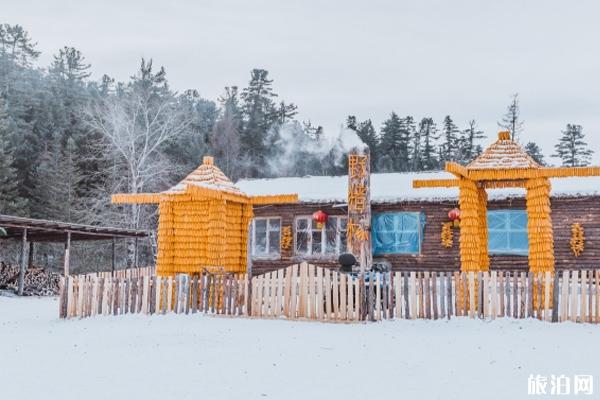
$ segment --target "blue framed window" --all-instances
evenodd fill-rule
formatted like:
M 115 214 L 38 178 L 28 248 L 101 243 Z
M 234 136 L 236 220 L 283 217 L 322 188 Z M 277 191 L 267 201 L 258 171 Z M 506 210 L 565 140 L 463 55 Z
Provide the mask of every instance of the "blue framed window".
M 488 234 L 488 250 L 490 254 L 524 255 L 528 255 L 529 248 L 527 228 L 527 214 L 525 210 L 495 210 L 487 212 Z
M 421 212 L 392 212 L 384 213 L 374 214 L 372 218 L 372 246 L 374 255 L 389 254 L 419 254 L 421 250 L 421 245 L 424 231 L 425 221 L 425 215 Z

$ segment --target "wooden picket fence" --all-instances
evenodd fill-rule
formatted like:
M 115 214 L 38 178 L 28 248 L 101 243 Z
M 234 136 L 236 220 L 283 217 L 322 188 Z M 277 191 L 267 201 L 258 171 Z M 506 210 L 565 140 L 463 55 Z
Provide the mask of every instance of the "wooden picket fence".
M 146 276 L 153 276 L 155 273 L 155 267 L 136 267 L 134 268 L 121 269 L 113 271 L 105 271 L 97 272 L 82 274 L 76 274 L 77 277 L 85 277 L 120 278 L 122 279 L 127 278 L 136 278 Z
M 246 315 L 246 302 L 248 287 L 246 274 L 204 273 L 192 276 L 183 274 L 172 277 L 166 277 L 143 275 L 137 277 L 99 276 L 91 275 L 62 277 L 60 285 L 59 314 L 61 318 L 78 317 L 82 318 L 98 315 L 114 315 L 139 313 L 144 314 L 189 313 L 199 312 L 228 315 Z
M 119 277 L 90 275 L 69 277 L 61 281 L 60 316 L 64 318 L 133 313 L 155 314 L 204 312 L 209 314 L 271 318 L 306 319 L 325 321 L 376 321 L 386 319 L 437 319 L 464 316 L 472 318 L 491 319 L 507 317 L 516 318 L 534 318 L 556 322 L 564 321 L 600 323 L 600 270 L 576 270 L 539 274 L 516 271 L 495 271 L 480 273 L 414 271 L 410 272 L 370 273 L 362 277 L 346 274 L 304 263 L 249 278 L 245 274 L 207 273 L 196 275 L 178 275 L 174 277 L 161 277 L 145 275 Z

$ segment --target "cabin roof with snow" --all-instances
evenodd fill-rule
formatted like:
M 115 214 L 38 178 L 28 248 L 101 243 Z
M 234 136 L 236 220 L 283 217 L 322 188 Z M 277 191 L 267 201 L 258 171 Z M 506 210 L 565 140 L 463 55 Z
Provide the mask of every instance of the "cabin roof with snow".
M 279 203 L 296 202 L 297 198 L 296 194 L 282 194 L 276 191 L 272 194 L 266 195 L 253 195 L 245 193 L 237 187 L 232 182 L 214 163 L 213 157 L 209 156 L 205 156 L 201 165 L 176 185 L 164 191 L 157 193 L 146 193 L 114 194 L 112 197 L 112 203 L 158 203 L 162 201 L 169 201 L 177 198 L 179 201 L 187 197 L 203 198 L 208 199 L 225 199 L 225 200 L 251 204 Z M 290 193 L 295 193 L 293 189 Z
M 292 191 L 298 193 L 300 202 L 309 203 L 346 203 L 348 179 L 347 175 L 342 176 L 322 176 L 290 177 L 267 179 L 246 179 L 238 181 L 236 185 L 247 194 L 254 195 L 270 195 L 278 193 Z M 415 191 L 412 185 L 413 180 L 450 180 L 454 178 L 451 174 L 444 171 L 434 172 L 384 173 L 371 173 L 371 203 L 389 203 L 405 201 L 424 201 L 457 200 L 459 192 L 458 187 L 425 187 Z M 552 179 L 551 197 L 562 197 L 600 196 L 600 177 L 571 177 L 559 179 Z M 497 189 L 490 191 L 488 195 L 490 200 L 499 200 L 511 198 L 524 198 L 526 189 L 515 187 Z

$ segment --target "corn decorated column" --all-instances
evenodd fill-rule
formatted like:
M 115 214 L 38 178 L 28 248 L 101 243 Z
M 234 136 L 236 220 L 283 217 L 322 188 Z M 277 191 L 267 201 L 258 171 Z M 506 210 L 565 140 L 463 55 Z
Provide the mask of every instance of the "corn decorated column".
M 554 261 L 553 232 L 551 216 L 550 197 L 550 183 L 548 178 L 540 177 L 542 178 L 533 178 L 526 181 L 525 186 L 527 190 L 526 198 L 526 202 L 528 218 L 529 262 L 529 270 L 534 273 L 545 272 L 554 272 Z
M 489 266 L 490 262 L 488 252 L 488 237 L 487 214 L 487 202 L 488 198 L 486 190 L 483 188 L 478 188 L 478 217 L 479 221 L 478 225 L 480 245 L 479 246 L 479 271 L 489 271 Z
M 480 205 L 479 190 L 475 182 L 467 179 L 460 179 L 459 186 L 460 226 L 460 244 L 461 270 L 465 272 L 476 272 L 480 270 L 481 244 L 479 224 L 480 224 L 479 211 Z

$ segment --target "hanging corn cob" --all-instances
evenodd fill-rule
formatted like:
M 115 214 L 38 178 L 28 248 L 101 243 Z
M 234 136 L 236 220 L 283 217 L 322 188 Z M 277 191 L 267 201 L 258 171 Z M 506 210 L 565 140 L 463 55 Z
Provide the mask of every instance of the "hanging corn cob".
M 574 223 L 571 228 L 571 232 L 572 236 L 570 240 L 570 246 L 571 250 L 576 257 L 580 256 L 584 250 L 585 242 L 585 235 L 583 227 L 580 223 Z
M 453 241 L 452 222 L 446 222 L 442 224 L 441 237 L 441 245 L 446 248 L 451 248 L 453 245 Z

